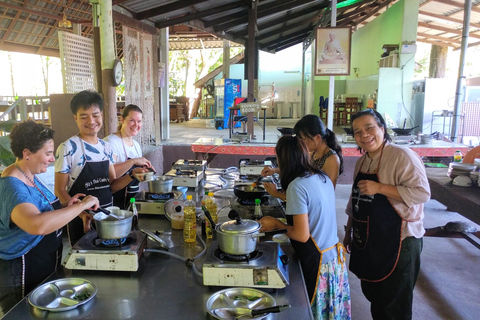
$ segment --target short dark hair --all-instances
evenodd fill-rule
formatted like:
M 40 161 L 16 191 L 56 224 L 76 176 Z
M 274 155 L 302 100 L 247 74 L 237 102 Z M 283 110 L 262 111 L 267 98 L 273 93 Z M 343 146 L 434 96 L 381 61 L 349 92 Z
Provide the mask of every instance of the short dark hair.
M 100 94 L 93 90 L 85 90 L 76 94 L 72 99 L 70 103 L 70 109 L 75 116 L 80 108 L 87 110 L 93 106 L 97 106 L 102 113 L 103 111 L 103 99 Z
M 303 141 L 295 136 L 287 135 L 281 137 L 278 141 L 275 149 L 278 163 L 280 168 L 281 184 L 283 189 L 287 190 L 288 185 L 296 178 L 306 176 L 310 174 L 319 174 L 325 178 L 325 173 L 321 170 L 312 166 L 309 157 L 308 149 Z
M 10 146 L 13 153 L 17 158 L 22 159 L 23 157 L 23 150 L 27 148 L 30 152 L 35 153 L 42 148 L 47 141 L 53 140 L 54 136 L 54 132 L 51 128 L 47 126 L 33 121 L 29 119 L 19 123 L 15 124 L 12 129 L 9 136 L 11 142 Z
M 355 114 L 351 116 L 351 128 L 353 132 L 353 121 L 357 119 L 364 116 L 372 116 L 377 123 L 378 127 L 384 128 L 384 141 L 392 142 L 392 139 L 387 131 L 387 128 L 386 123 L 384 119 L 380 113 L 375 110 L 371 109 L 367 109 L 358 112 Z M 361 151 L 362 151 L 361 147 L 357 148 Z

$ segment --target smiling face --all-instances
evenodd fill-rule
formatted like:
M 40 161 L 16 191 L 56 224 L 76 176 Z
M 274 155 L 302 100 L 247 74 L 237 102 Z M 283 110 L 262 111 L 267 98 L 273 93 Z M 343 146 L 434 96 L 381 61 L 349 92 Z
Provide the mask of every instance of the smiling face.
M 380 151 L 382 146 L 384 142 L 384 128 L 379 125 L 373 116 L 367 115 L 355 119 L 352 125 L 355 139 L 357 145 L 368 153 L 369 157 L 373 157 L 375 155 Z
M 122 135 L 131 137 L 136 136 L 139 132 L 142 126 L 142 121 L 143 117 L 142 113 L 135 111 L 130 111 L 127 116 L 128 117 L 122 118 L 121 117 L 122 128 L 121 126 Z
M 99 106 L 94 105 L 87 109 L 79 108 L 76 115 L 74 115 L 74 119 L 77 125 L 80 132 L 80 136 L 85 137 L 89 136 L 92 137 L 92 136 L 96 137 L 102 126 L 103 118 L 103 114 L 98 107 Z
M 49 140 L 35 153 L 30 153 L 26 148 L 25 152 L 27 153 L 30 160 L 27 162 L 31 165 L 30 170 L 32 174 L 37 174 L 46 172 L 49 164 L 55 161 L 54 148 L 54 140 Z

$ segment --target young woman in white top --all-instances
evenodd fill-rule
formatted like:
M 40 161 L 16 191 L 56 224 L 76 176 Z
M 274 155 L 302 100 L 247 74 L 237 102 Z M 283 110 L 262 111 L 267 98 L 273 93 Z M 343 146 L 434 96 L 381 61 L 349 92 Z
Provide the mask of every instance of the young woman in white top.
M 138 142 L 133 139 L 139 132 L 142 126 L 143 114 L 142 110 L 136 105 L 130 104 L 124 108 L 121 116 L 121 120 L 117 132 L 106 137 L 105 140 L 109 142 L 112 148 L 115 163 L 114 166 L 117 177 L 129 174 L 135 167 L 143 167 L 146 173 L 149 169 L 154 170 L 150 161 L 143 157 L 141 148 Z M 127 208 L 129 204 L 130 198 L 134 197 L 139 192 L 139 180 L 134 179 L 129 185 L 113 194 L 113 204 L 122 208 Z

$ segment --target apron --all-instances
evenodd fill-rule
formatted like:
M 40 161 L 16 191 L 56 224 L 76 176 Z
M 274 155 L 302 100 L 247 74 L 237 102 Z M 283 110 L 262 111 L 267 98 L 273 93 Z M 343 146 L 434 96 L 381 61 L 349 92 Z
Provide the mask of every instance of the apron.
M 51 274 L 61 265 L 63 245 L 62 240 L 62 228 L 47 235 L 45 235 L 39 243 L 22 257 L 24 265 L 25 275 L 24 281 L 22 281 L 24 288 L 23 296 L 31 291 Z M 51 204 L 53 209 L 56 210 L 61 209 L 61 203 L 57 197 Z
M 338 257 L 339 263 L 343 263 L 345 260 L 345 250 L 341 242 L 324 250 L 320 250 L 310 235 L 310 237 L 307 242 L 303 243 L 292 239 L 290 241 L 300 261 L 306 287 L 311 306 L 316 295 L 320 273 L 320 269 L 322 262 L 322 257 L 324 253 L 334 248 L 337 248 Z M 293 225 L 293 216 L 288 214 L 286 218 L 289 225 Z
M 358 172 L 352 187 L 352 203 L 354 210 L 352 222 L 353 234 L 351 250 L 350 269 L 354 274 L 362 280 L 376 282 L 384 280 L 392 273 L 396 266 L 401 247 L 401 235 L 402 219 L 391 204 L 385 195 L 375 194 L 373 197 L 368 195 L 360 195 L 357 185 L 360 180 L 368 180 L 379 182 L 378 175 L 377 175 L 383 153 L 383 148 L 382 146 L 379 162 L 375 173 Z M 354 207 L 358 203 L 358 212 Z
M 134 197 L 139 191 L 139 185 L 140 181 L 134 178 L 126 187 L 114 193 L 113 194 L 113 205 L 121 208 L 126 210 L 130 203 L 130 199 Z M 134 168 L 141 167 L 137 165 L 133 165 L 122 177 L 129 174 Z M 124 143 L 122 137 L 122 143 L 126 159 L 130 160 L 131 158 L 127 156 L 127 154 Z M 134 148 L 139 156 L 138 150 L 136 148 L 135 144 L 133 144 Z
M 85 165 L 68 192 L 71 197 L 78 193 L 81 193 L 94 196 L 98 198 L 100 206 L 104 208 L 112 205 L 112 196 L 109 179 L 109 160 L 108 159 L 101 161 L 86 161 Z M 83 230 L 83 219 L 76 217 L 67 224 L 67 228 L 69 240 L 72 246 L 85 234 Z M 80 138 L 83 154 L 85 155 L 84 143 Z

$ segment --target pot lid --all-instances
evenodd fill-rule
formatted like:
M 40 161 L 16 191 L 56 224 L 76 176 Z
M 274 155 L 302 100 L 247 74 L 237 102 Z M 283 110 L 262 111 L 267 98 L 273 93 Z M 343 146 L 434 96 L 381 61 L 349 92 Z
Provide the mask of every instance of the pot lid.
M 243 219 L 245 220 L 239 219 L 238 220 L 234 220 L 228 221 L 223 223 L 218 226 L 219 231 L 231 234 L 248 234 L 256 232 L 260 229 L 261 225 L 259 222 L 253 220 Z
M 171 215 L 174 214 L 182 212 L 183 214 L 184 201 L 179 199 L 171 199 L 167 201 L 164 206 L 164 213 L 167 218 L 170 219 Z

